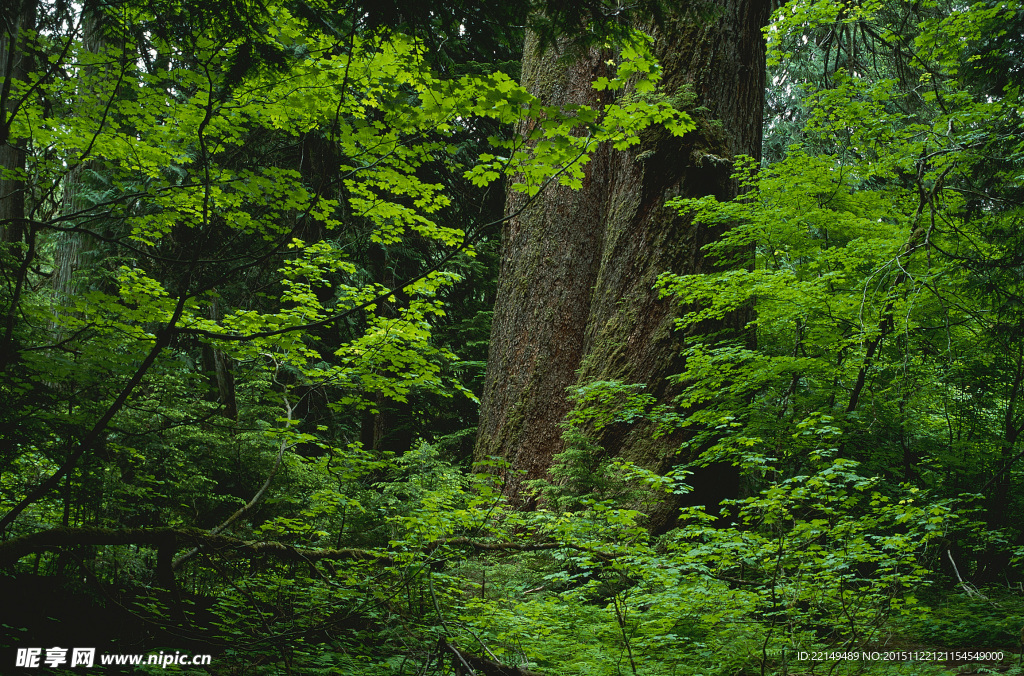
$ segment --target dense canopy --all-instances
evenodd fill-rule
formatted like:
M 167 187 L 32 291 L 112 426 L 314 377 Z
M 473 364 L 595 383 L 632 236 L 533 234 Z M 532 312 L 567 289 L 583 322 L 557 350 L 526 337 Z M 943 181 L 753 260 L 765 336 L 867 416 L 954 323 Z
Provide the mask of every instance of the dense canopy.
M 1018 1 L 791 0 L 621 4 L 601 2 L 90 2 L 84 3 L 7 2 L 0 30 L 0 535 L 0 670 L 77 667 L 71 649 L 94 648 L 96 668 L 141 655 L 137 671 L 227 674 L 671 674 L 942 673 L 964 663 L 1012 674 L 1021 639 L 1024 530 L 1024 103 L 1021 98 L 1024 9 Z M 151 662 L 169 654 L 211 656 L 209 662 Z

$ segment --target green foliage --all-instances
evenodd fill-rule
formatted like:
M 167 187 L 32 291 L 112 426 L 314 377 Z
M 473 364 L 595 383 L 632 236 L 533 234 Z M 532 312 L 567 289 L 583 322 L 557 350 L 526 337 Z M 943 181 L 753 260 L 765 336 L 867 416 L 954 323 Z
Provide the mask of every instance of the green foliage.
M 917 489 L 908 489 L 899 501 L 880 494 L 878 480 L 861 477 L 853 463 L 821 461 L 819 472 L 783 481 L 753 497 L 727 505 L 737 524 L 730 528 L 712 527 L 713 517 L 694 507 L 684 512 L 685 523 L 659 543 L 650 540 L 636 524 L 638 512 L 591 500 L 587 509 L 553 514 L 540 510 L 526 521 L 539 532 L 558 533 L 558 540 L 580 550 L 552 555 L 547 564 L 533 559 L 529 565 L 539 576 L 518 584 L 522 598 L 506 607 L 507 590 L 490 604 L 485 596 L 469 600 L 463 619 L 491 646 L 531 646 L 521 655 L 539 668 L 555 669 L 557 673 L 616 673 L 630 653 L 639 673 L 728 673 L 756 667 L 766 651 L 777 656 L 783 650 L 852 649 L 879 641 L 892 617 L 916 617 L 920 614 L 914 593 L 927 579 L 919 559 L 955 520 L 948 504 L 922 500 Z
M 917 42 L 934 46 L 919 64 L 938 79 L 922 94 L 899 89 L 897 79 L 867 78 L 839 70 L 830 74 L 828 86 L 808 93 L 803 143 L 791 145 L 784 160 L 759 169 L 753 161 L 737 164 L 737 179 L 749 189 L 742 199 L 724 205 L 711 198 L 674 202 L 683 211 L 704 224 L 737 223 L 707 250 L 722 260 L 756 253 L 753 265 L 707 276 L 663 276 L 662 289 L 682 302 L 681 329 L 727 316 L 757 301 L 757 313 L 749 328 L 756 331 L 758 348 L 696 340 L 688 349 L 680 403 L 688 412 L 681 424 L 710 459 L 725 458 L 763 476 L 802 474 L 822 451 L 857 461 L 892 487 L 904 480 L 951 498 L 998 479 L 1008 496 L 1012 447 L 1021 421 L 1017 398 L 1021 363 L 1018 340 L 1007 332 L 1019 293 L 1016 282 L 990 273 L 1009 270 L 1016 241 L 995 241 L 990 233 L 1016 231 L 1020 207 L 999 200 L 999 191 L 1014 190 L 1018 177 L 1005 172 L 982 185 L 977 180 L 993 153 L 1020 152 L 1003 134 L 1007 124 L 1021 124 L 1008 107 L 1017 95 L 1008 88 L 1005 98 L 975 95 L 944 56 L 971 49 L 973 31 L 961 39 L 930 19 L 918 24 Z M 779 35 L 803 22 L 873 21 L 884 15 L 884 8 L 850 12 L 826 2 L 787 8 L 775 25 Z M 980 8 L 957 21 L 988 26 L 1004 10 Z M 1004 527 L 1005 512 L 990 503 L 989 526 Z M 979 203 L 980 191 L 993 199 L 988 207 Z
M 631 101 L 599 109 L 546 107 L 501 72 L 444 79 L 431 71 L 416 40 L 398 33 L 354 33 L 344 42 L 280 5 L 261 16 L 265 45 L 277 50 L 271 67 L 238 71 L 239 53 L 254 48 L 247 36 L 211 35 L 179 25 L 179 34 L 136 34 L 130 27 L 160 21 L 153 9 L 98 16 L 92 42 L 58 34 L 35 38 L 68 75 L 14 85 L 23 101 L 9 122 L 12 135 L 29 140 L 27 172 L 38 185 L 56 185 L 64 197 L 43 193 L 25 205 L 33 214 L 26 237 L 49 248 L 4 250 L 21 277 L 5 291 L 5 312 L 14 324 L 4 346 L 14 357 L 3 387 L 14 399 L 9 414 L 40 430 L 12 446 L 11 464 L 27 452 L 60 459 L 77 446 L 89 457 L 98 438 L 118 448 L 152 443 L 165 429 L 207 440 L 212 447 L 249 446 L 246 436 L 277 416 L 257 408 L 276 398 L 288 407 L 315 390 L 338 417 L 427 394 L 475 396 L 451 374 L 461 359 L 432 336 L 446 315 L 443 299 L 462 278 L 445 265 L 471 255 L 486 223 L 454 228 L 440 217 L 452 204 L 444 182 L 428 180 L 426 168 L 441 165 L 478 188 L 515 175 L 513 188 L 534 195 L 548 182 L 578 183 L 590 149 L 601 143 L 630 146 L 646 126 L 664 123 L 680 134 L 691 124 L 664 101 Z M 358 239 L 386 249 L 409 241 L 436 247 L 435 261 L 415 272 L 380 283 L 350 251 Z M 229 389 L 238 417 L 225 438 L 200 422 L 216 414 L 201 385 L 199 352 L 235 366 L 241 377 Z M 529 139 L 490 136 L 491 152 L 460 153 L 456 144 L 474 122 L 523 123 L 538 121 Z M 620 76 L 653 86 L 659 77 L 644 37 L 637 35 L 624 49 Z M 90 393 L 64 414 L 34 405 L 39 398 L 62 399 L 75 390 Z M 287 443 L 329 449 L 347 446 L 306 429 Z M 87 276 L 75 254 L 83 247 L 100 248 L 104 264 Z M 171 412 L 140 427 L 131 422 L 131 410 L 164 405 Z M 4 504 L 19 510 L 36 502 L 11 494 Z M 97 176 L 103 191 L 91 192 L 84 175 Z M 190 443 L 174 441 L 173 452 L 183 454 Z M 41 274 L 63 281 L 48 289 Z M 194 470 L 183 455 L 178 471 Z M 71 105 L 86 90 L 85 105 Z
M 51 7 L 54 30 L 15 36 L 41 57 L 39 72 L 8 84 L 16 106 L 5 109 L 5 128 L 27 148 L 24 167 L 4 166 L 5 177 L 26 178 L 25 223 L 3 223 L 5 236 L 18 226 L 21 241 L 3 242 L 3 355 L 3 528 L 14 538 L 56 526 L 175 527 L 318 551 L 363 547 L 366 555 L 310 567 L 286 560 L 256 560 L 246 574 L 227 552 L 175 550 L 175 565 L 195 598 L 183 600 L 152 551 L 98 545 L 82 564 L 104 584 L 141 586 L 137 612 L 187 624 L 215 617 L 216 635 L 244 663 L 300 664 L 302 670 L 401 668 L 400 652 L 428 661 L 438 639 L 422 603 L 446 609 L 459 605 L 460 583 L 434 567 L 465 554 L 434 549 L 445 537 L 491 535 L 488 514 L 503 511 L 495 489 L 471 484 L 430 445 L 408 442 L 392 454 L 377 431 L 397 409 L 409 419 L 456 397 L 476 403 L 464 371 L 479 368 L 480 349 L 469 350 L 453 324 L 487 336 L 486 299 L 469 297 L 451 318 L 462 283 L 495 267 L 493 227 L 502 208 L 485 190 L 505 184 L 532 197 L 549 184 L 578 185 L 591 152 L 601 143 L 627 148 L 652 124 L 682 135 L 693 123 L 653 92 L 660 75 L 644 34 L 625 32 L 609 86 L 647 92 L 596 108 L 546 106 L 497 67 L 437 71 L 422 38 L 401 31 L 332 26 L 324 8 L 266 5 L 256 16 L 230 4 L 204 9 L 216 28 L 184 20 L 178 9 L 159 4 L 89 9 L 81 31 L 64 29 L 63 9 Z M 63 571 L 69 560 L 46 555 L 44 563 Z M 533 130 L 524 137 L 508 133 L 513 125 Z M 482 269 L 473 259 L 481 251 L 491 259 Z
M 638 385 L 604 380 L 579 387 L 549 479 L 532 483 L 539 508 L 525 513 L 507 504 L 495 472 L 470 474 L 464 468 L 482 376 L 499 251 L 489 228 L 503 218 L 502 187 L 534 197 L 554 182 L 577 188 L 596 144 L 629 149 L 652 124 L 682 135 L 694 124 L 656 90 L 660 75 L 647 35 L 600 25 L 581 44 L 618 37 L 613 72 L 593 84 L 610 102 L 601 108 L 547 106 L 513 81 L 508 64 L 471 61 L 466 43 L 439 54 L 432 36 L 380 26 L 386 7 L 348 18 L 322 5 L 268 5 L 255 14 L 230 4 L 206 7 L 213 31 L 166 5 L 105 7 L 71 32 L 54 6 L 43 30 L 21 36 L 40 63 L 28 79 L 5 83 L 18 106 L 4 109 L 11 138 L 25 140 L 25 164 L 3 167 L 5 180 L 25 180 L 25 220 L 2 222 L 0 476 L 4 545 L 55 528 L 178 529 L 170 577 L 165 543 L 81 544 L 48 548 L 12 563 L 13 575 L 85 579 L 146 620 L 136 643 L 174 648 L 173 639 L 213 642 L 217 673 L 452 674 L 457 654 L 558 674 L 798 674 L 794 651 L 867 649 L 897 640 L 1009 650 L 1016 645 L 1022 615 L 1015 594 L 978 596 L 974 583 L 995 572 L 1017 584 L 1021 531 L 1019 451 L 1022 423 L 1020 88 L 989 64 L 1015 62 L 1017 4 L 787 3 L 767 31 L 778 78 L 770 103 L 793 114 L 769 122 L 770 163 L 735 160 L 740 200 L 673 199 L 684 218 L 730 228 L 707 248 L 721 273 L 663 276 L 658 286 L 682 308 L 677 326 L 688 335 L 676 402 L 662 407 Z M 682 507 L 679 527 L 656 538 L 644 528 L 648 514 L 665 497 L 685 500 L 700 464 L 733 463 L 744 472 L 741 496 L 718 505 Z M 642 422 L 698 459 L 665 477 L 623 461 L 595 442 L 597 431 Z M 477 36 L 484 19 L 424 13 L 417 6 L 402 25 Z M 752 305 L 749 341 L 705 335 L 700 326 L 746 313 Z M 549 3 L 542 29 L 575 22 L 582 8 Z M 839 663 L 834 673 L 891 667 Z
M 1020 642 L 1020 630 L 1024 623 L 1024 618 L 1018 596 L 995 588 L 986 589 L 984 593 L 974 590 L 969 593 L 959 593 L 936 599 L 932 612 L 915 619 L 902 627 L 902 632 L 937 645 L 964 646 L 968 645 L 997 650 L 1004 650 Z
M 651 412 L 654 400 L 637 385 L 625 385 L 616 381 L 597 381 L 576 389 L 569 397 L 577 403 L 564 423 L 565 450 L 555 455 L 548 473 L 549 479 L 526 481 L 526 489 L 535 493 L 544 505 L 561 513 L 585 510 L 594 505 L 635 507 L 645 511 L 652 509 L 668 491 L 685 492 L 687 487 L 675 484 L 674 480 L 610 455 L 593 440 L 593 433 L 613 423 L 630 424 L 653 416 L 671 418 L 671 414 L 661 409 Z

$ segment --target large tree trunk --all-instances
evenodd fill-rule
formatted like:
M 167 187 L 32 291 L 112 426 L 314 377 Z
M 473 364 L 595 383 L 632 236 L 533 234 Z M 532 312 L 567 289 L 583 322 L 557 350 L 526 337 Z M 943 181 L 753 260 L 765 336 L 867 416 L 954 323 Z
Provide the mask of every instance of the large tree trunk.
M 508 222 L 503 232 L 502 261 L 494 310 L 488 364 L 475 457 L 476 462 L 495 455 L 507 461 L 513 470 L 526 470 L 525 478 L 543 477 L 553 454 L 561 450 L 561 421 L 567 410 L 565 394 L 584 355 L 585 329 L 590 311 L 592 287 L 600 267 L 603 241 L 603 224 L 607 210 L 610 150 L 600 147 L 586 166 L 582 189 L 576 190 L 553 185 L 532 208 Z M 590 104 L 599 96 L 590 84 L 603 73 L 608 55 L 594 50 L 567 69 L 558 61 L 559 55 L 553 52 L 537 56 L 537 37 L 529 34 L 524 48 L 523 85 L 549 105 Z M 506 208 L 511 214 L 523 208 L 524 194 L 512 192 Z M 521 475 L 512 471 L 505 488 L 510 495 L 518 495 Z
M 686 337 L 673 329 L 674 303 L 659 299 L 651 287 L 660 272 L 696 273 L 714 270 L 715 262 L 705 257 L 700 248 L 717 235 L 715 230 L 694 225 L 664 205 L 671 197 L 714 195 L 724 200 L 737 195 L 730 159 L 741 154 L 760 157 L 764 79 L 764 51 L 761 28 L 767 20 L 768 4 L 762 0 L 722 0 L 713 19 L 673 18 L 656 31 L 655 52 L 662 64 L 665 90 L 685 101 L 699 128 L 681 139 L 656 130 L 646 132 L 640 145 L 628 151 L 600 150 L 588 165 L 582 190 L 551 189 L 538 203 L 508 223 L 503 234 L 503 254 L 475 458 L 500 457 L 509 463 L 505 492 L 520 503 L 522 480 L 544 477 L 554 455 L 564 450 L 561 423 L 571 407 L 566 388 L 601 379 L 642 385 L 661 402 L 670 402 L 675 393 L 665 379 L 683 368 L 680 354 Z M 566 67 L 552 49 L 540 56 L 528 37 L 523 64 L 523 84 L 548 104 L 601 103 L 589 82 L 602 73 L 607 55 L 594 52 Z M 661 471 L 673 464 L 680 438 L 652 440 L 650 428 L 607 427 L 598 440 L 607 452 Z M 748 318 L 740 313 L 721 326 L 706 326 L 701 329 L 741 331 Z M 509 197 L 509 214 L 521 208 L 521 195 Z

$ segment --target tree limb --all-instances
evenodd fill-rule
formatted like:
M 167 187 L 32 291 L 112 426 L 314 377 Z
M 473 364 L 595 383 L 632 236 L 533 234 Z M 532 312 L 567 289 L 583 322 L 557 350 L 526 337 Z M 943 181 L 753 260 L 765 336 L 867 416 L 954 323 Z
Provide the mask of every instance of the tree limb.
M 272 541 L 249 541 L 196 528 L 184 527 L 117 529 L 94 527 L 61 527 L 36 532 L 0 543 L 0 568 L 12 565 L 23 557 L 32 553 L 58 547 L 85 545 L 134 545 L 156 547 L 165 555 L 187 546 L 200 547 L 225 555 L 240 556 L 266 555 L 289 561 L 365 561 L 383 564 L 396 564 L 401 562 L 387 553 L 353 548 L 305 548 Z M 432 542 L 423 547 L 423 553 L 432 554 L 442 545 L 464 546 L 487 551 L 543 551 L 555 549 L 570 549 L 591 554 L 603 561 L 610 561 L 614 556 L 582 546 L 556 542 L 528 543 L 500 542 L 480 542 L 465 538 L 447 538 Z
M 83 545 L 137 545 L 157 547 L 166 552 L 193 544 L 231 555 L 268 555 L 287 560 L 303 561 L 328 560 L 359 560 L 395 563 L 391 557 L 360 549 L 308 549 L 275 542 L 246 541 L 239 538 L 212 533 L 196 528 L 113 529 L 96 527 L 79 527 L 75 528 L 56 528 L 37 532 L 0 543 L 0 567 L 9 566 L 28 554 L 56 547 Z

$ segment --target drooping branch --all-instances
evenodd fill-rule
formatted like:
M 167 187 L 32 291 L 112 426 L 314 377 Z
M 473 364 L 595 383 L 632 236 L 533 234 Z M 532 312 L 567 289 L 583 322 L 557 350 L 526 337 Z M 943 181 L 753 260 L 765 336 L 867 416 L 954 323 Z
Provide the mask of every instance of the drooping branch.
M 36 552 L 61 547 L 77 546 L 130 545 L 156 547 L 166 556 L 184 547 L 197 547 L 226 556 L 270 556 L 281 560 L 309 562 L 322 561 L 365 561 L 388 565 L 401 562 L 386 552 L 348 548 L 305 548 L 272 541 L 249 541 L 196 528 L 152 528 L 116 529 L 96 527 L 72 527 L 44 530 L 0 543 L 0 568 L 12 565 L 23 557 Z M 463 537 L 438 539 L 424 546 L 421 551 L 427 555 L 435 555 L 442 546 L 467 547 L 481 551 L 526 552 L 567 549 L 589 554 L 603 561 L 610 561 L 614 556 L 588 547 L 560 542 L 519 543 L 511 542 L 482 542 Z
M 212 533 L 196 528 L 115 529 L 95 527 L 57 528 L 37 532 L 0 543 L 0 568 L 11 565 L 23 557 L 32 553 L 58 547 L 89 545 L 130 545 L 156 547 L 166 553 L 187 546 L 200 546 L 225 555 L 240 556 L 269 555 L 283 560 L 304 561 L 331 560 L 354 560 L 394 562 L 391 557 L 360 549 L 317 549 L 296 547 L 277 542 L 246 541 L 239 538 Z

